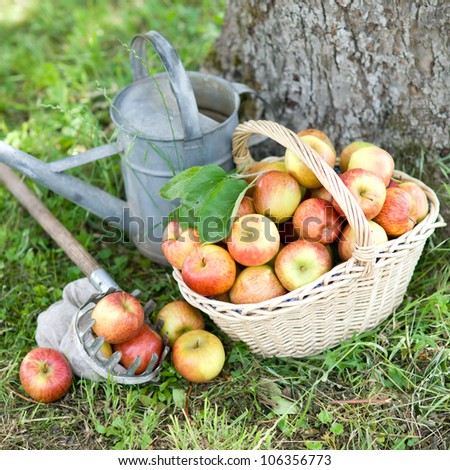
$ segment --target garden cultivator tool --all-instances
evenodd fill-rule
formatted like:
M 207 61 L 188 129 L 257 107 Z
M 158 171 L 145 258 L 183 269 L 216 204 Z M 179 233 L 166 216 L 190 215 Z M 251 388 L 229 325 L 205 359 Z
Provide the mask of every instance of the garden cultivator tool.
M 87 277 L 66 286 L 63 292 L 63 300 L 39 315 L 36 338 L 40 346 L 50 346 L 60 350 L 67 356 L 75 374 L 81 377 L 97 380 L 110 378 L 116 382 L 126 384 L 136 384 L 157 381 L 162 362 L 170 351 L 166 341 L 160 358 L 154 353 L 144 373 L 135 376 L 135 372 L 141 363 L 139 356 L 127 370 L 120 365 L 121 351 L 115 351 L 109 359 L 99 352 L 104 342 L 104 337 L 94 337 L 92 327 L 95 321 L 91 317 L 92 310 L 100 299 L 113 292 L 122 290 L 112 278 L 81 245 L 73 236 L 53 215 L 9 167 L 0 162 L 0 180 Z M 147 316 L 154 306 L 154 302 L 149 300 L 144 309 Z M 142 293 L 135 291 L 131 294 L 137 297 Z

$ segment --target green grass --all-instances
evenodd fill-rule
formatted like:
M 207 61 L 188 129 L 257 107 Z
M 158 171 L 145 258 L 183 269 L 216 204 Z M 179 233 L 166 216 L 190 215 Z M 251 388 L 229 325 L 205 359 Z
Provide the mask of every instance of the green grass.
M 449 278 L 449 245 L 436 234 L 427 244 L 403 303 L 392 316 L 372 331 L 309 359 L 264 359 L 251 353 L 243 343 L 234 343 L 207 319 L 207 328 L 219 335 L 226 347 L 227 359 L 223 373 L 211 383 L 190 386 L 175 371 L 169 360 L 165 362 L 159 387 L 151 384 L 130 387 L 75 379 L 70 392 L 60 401 L 46 406 L 31 401 L 21 387 L 17 372 L 23 355 L 36 345 L 34 337 L 38 313 L 60 299 L 63 286 L 83 275 L 4 188 L 0 188 L 1 203 L 0 248 L 0 449 L 404 449 L 450 449 Z M 0 0 L 0 50 L 2 61 L 0 72 L 0 138 L 43 160 L 53 160 L 106 142 L 114 135 L 105 94 L 111 98 L 132 80 L 126 47 L 135 33 L 155 29 L 169 37 L 187 69 L 198 69 L 220 29 L 225 7 L 223 1 L 85 1 L 81 2 L 24 0 L 17 2 Z M 130 242 L 108 245 L 100 242 L 102 231 L 98 218 L 29 180 L 30 186 L 96 259 L 100 261 L 123 287 L 143 290 L 143 301 L 154 299 L 159 307 L 180 296 L 169 269 L 156 265 L 141 255 Z M 70 172 L 119 196 L 125 196 L 118 160 L 104 160 Z M 448 174 L 448 158 L 440 160 L 443 182 Z M 160 64 L 151 56 L 151 70 L 160 71 Z

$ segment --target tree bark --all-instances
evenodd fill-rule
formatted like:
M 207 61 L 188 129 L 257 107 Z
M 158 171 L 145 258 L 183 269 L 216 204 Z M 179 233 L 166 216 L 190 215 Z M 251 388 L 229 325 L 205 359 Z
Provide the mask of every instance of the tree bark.
M 355 140 L 366 140 L 374 143 L 393 153 L 398 167 L 434 183 L 443 179 L 436 161 L 449 153 L 449 25 L 449 3 L 445 0 L 378 0 L 312 0 L 308 2 L 297 2 L 290 0 L 229 0 L 221 35 L 216 44 L 215 53 L 208 67 L 231 80 L 243 82 L 259 91 L 279 112 L 278 122 L 296 131 L 311 127 L 324 130 L 338 149 Z M 427 174 L 418 174 L 418 167 L 422 168 L 425 154 Z

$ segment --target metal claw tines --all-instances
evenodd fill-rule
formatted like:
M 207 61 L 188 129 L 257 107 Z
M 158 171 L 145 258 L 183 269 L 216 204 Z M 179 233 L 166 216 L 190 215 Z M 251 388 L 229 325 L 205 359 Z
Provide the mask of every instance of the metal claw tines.
M 109 359 L 100 357 L 100 350 L 105 340 L 102 336 L 96 337 L 92 341 L 93 336 L 93 327 L 96 321 L 90 317 L 84 318 L 92 312 L 92 305 L 102 297 L 98 296 L 97 298 L 93 298 L 81 308 L 77 316 L 76 327 L 77 334 L 87 354 L 100 370 L 96 371 L 105 377 L 110 377 L 117 382 L 127 384 L 137 384 L 152 381 L 157 381 L 159 377 L 158 374 L 164 360 L 170 349 L 167 343 L 167 338 L 163 338 L 164 342 L 164 348 L 160 357 L 154 352 L 144 372 L 136 375 L 136 371 L 143 361 L 138 356 L 128 368 L 123 367 L 124 370 L 115 370 L 121 360 L 123 354 L 119 351 L 115 351 Z M 145 311 L 147 318 L 156 305 L 152 300 L 145 305 Z M 156 331 L 161 330 L 161 325 L 156 325 Z M 80 325 L 83 318 L 83 326 Z M 136 296 L 140 293 L 135 292 Z

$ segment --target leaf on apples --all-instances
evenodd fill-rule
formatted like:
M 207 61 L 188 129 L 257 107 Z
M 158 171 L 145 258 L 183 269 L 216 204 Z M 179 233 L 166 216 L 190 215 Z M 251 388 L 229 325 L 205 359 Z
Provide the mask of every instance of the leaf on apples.
M 172 178 L 160 191 L 160 195 L 166 199 L 179 199 L 181 204 L 169 215 L 169 219 L 177 219 L 183 229 L 190 227 L 197 228 L 202 243 L 214 243 L 226 238 L 230 231 L 232 222 L 242 200 L 249 185 L 242 179 L 227 173 L 224 169 L 217 165 L 205 165 L 207 166 L 189 168 Z
M 195 175 L 202 167 L 200 166 L 196 166 L 189 168 L 171 178 L 160 190 L 160 194 L 164 199 L 171 200 L 175 199 L 182 198 L 186 192 L 186 188 L 188 187 L 189 183 Z
M 231 178 L 226 178 L 217 184 L 207 197 L 199 211 L 199 218 L 201 222 L 198 227 L 199 236 L 202 241 L 216 242 L 222 240 L 229 234 L 232 222 L 248 186 L 244 180 L 239 180 Z

